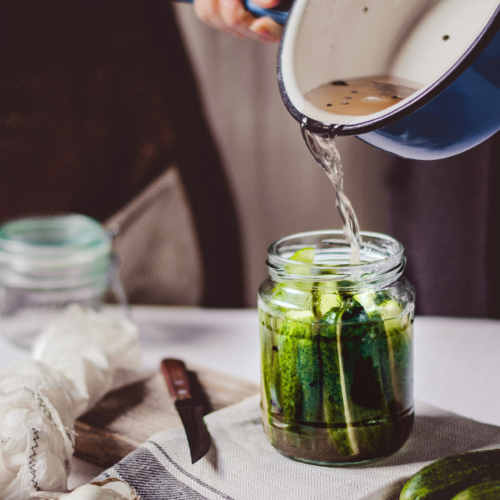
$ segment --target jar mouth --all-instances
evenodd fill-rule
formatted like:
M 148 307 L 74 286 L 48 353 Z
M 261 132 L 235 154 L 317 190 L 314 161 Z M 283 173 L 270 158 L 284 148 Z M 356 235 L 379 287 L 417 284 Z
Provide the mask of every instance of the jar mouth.
M 384 234 L 372 232 L 361 232 L 362 244 L 360 251 L 361 263 L 354 265 L 351 261 L 352 252 L 349 245 L 345 240 L 343 230 L 321 230 L 290 235 L 275 242 L 269 247 L 267 265 L 272 278 L 278 281 L 313 282 L 336 282 L 339 290 L 355 290 L 368 286 L 384 286 L 398 279 L 402 274 L 406 264 L 403 245 L 393 238 Z M 300 262 L 290 259 L 296 252 L 306 248 L 314 248 L 315 255 L 313 263 Z
M 76 266 L 88 266 L 100 260 L 108 258 L 111 248 L 111 238 L 101 224 L 91 218 L 77 214 L 69 214 L 60 216 L 27 218 L 10 221 L 0 227 L 0 266 L 26 272 L 33 270 L 70 268 Z

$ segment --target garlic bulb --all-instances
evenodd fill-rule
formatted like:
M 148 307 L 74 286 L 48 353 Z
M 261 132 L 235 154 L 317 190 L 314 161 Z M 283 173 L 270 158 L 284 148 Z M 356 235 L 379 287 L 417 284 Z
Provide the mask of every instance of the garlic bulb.
M 78 487 L 70 493 L 50 492 L 41 492 L 33 493 L 30 497 L 31 500 L 57 500 L 61 499 L 68 500 L 140 500 L 133 487 L 124 481 L 114 478 L 109 478 L 105 480 L 88 484 Z

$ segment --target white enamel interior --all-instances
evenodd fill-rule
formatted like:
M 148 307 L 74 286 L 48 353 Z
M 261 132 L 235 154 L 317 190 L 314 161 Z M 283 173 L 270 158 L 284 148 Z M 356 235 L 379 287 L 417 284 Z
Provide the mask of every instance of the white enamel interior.
M 282 51 L 282 75 L 286 92 L 293 106 L 302 113 L 304 109 L 304 95 L 311 90 L 329 81 L 388 74 L 414 82 L 422 86 L 417 93 L 387 110 L 366 116 L 356 117 L 334 114 L 313 106 L 308 109 L 308 116 L 318 121 L 330 124 L 357 124 L 383 117 L 386 113 L 404 105 L 408 99 L 412 99 L 447 73 L 471 46 L 485 28 L 499 6 L 499 0 L 296 0 L 289 20 Z M 442 38 L 446 35 L 450 38 L 446 41 Z

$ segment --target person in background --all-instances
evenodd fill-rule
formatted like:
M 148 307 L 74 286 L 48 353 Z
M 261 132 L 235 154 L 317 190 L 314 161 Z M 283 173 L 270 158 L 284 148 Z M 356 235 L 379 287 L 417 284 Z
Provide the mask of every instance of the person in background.
M 475 148 L 460 155 L 442 160 L 428 162 L 395 158 L 388 179 L 390 190 L 390 210 L 393 236 L 403 243 L 408 261 L 407 275 L 417 289 L 417 313 L 424 315 L 464 317 L 500 318 L 500 291 L 498 285 L 500 277 L 500 260 L 498 254 L 500 239 L 500 133 Z
M 125 288 L 132 303 L 195 305 L 219 307 L 243 306 L 242 261 L 238 226 L 232 198 L 219 155 L 203 113 L 196 84 L 169 0 L 23 0 L 0 3 L 0 215 L 0 223 L 15 218 L 75 212 L 85 214 L 103 222 L 119 221 L 120 231 L 117 241 L 123 259 Z M 237 0 L 195 0 L 195 10 L 204 21 L 221 31 L 267 43 L 278 41 L 282 29 L 269 19 L 255 20 Z M 171 204 L 152 219 L 145 216 L 154 201 L 173 197 L 176 191 L 179 202 Z M 189 273 L 196 265 L 187 258 L 189 246 L 201 261 L 201 270 L 196 280 Z M 183 238 L 181 233 L 188 231 L 187 219 L 192 220 L 194 239 Z M 167 179 L 159 188 L 149 189 L 161 177 Z M 274 0 L 256 0 L 269 7 Z M 188 213 L 181 218 L 184 203 Z M 129 241 L 127 249 L 120 242 Z

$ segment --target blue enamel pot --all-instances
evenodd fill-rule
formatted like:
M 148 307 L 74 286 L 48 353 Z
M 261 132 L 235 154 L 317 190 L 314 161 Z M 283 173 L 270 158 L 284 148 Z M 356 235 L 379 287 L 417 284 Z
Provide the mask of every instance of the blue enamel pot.
M 287 16 L 288 5 L 282 4 L 276 9 L 266 11 L 251 3 L 246 7 L 257 16 L 268 15 L 285 26 L 278 57 L 278 79 L 281 95 L 288 110 L 298 122 L 307 121 L 307 127 L 316 132 L 329 132 L 344 136 L 353 135 L 378 148 L 405 158 L 431 160 L 449 157 L 465 151 L 481 143 L 500 130 L 500 0 L 295 0 Z M 373 114 L 357 116 L 335 114 L 313 106 L 305 106 L 304 96 L 313 89 L 328 82 L 341 81 L 375 75 L 388 75 L 414 83 L 418 90 L 395 105 Z
M 341 135 L 353 135 L 378 148 L 405 158 L 432 160 L 453 156 L 476 146 L 500 130 L 500 2 L 496 0 L 296 0 L 289 15 L 280 47 L 278 75 L 281 94 L 287 109 L 298 122 L 307 118 L 308 127 L 318 132 L 335 130 Z M 304 111 L 304 95 L 321 84 L 366 76 L 387 74 L 417 83 L 420 89 L 397 104 L 380 112 L 365 116 L 335 115 L 324 110 L 307 108 L 307 116 Z
M 279 24 L 284 25 L 285 24 L 289 14 L 293 0 L 281 0 L 279 5 L 275 8 L 271 9 L 265 9 L 256 4 L 250 0 L 243 0 L 246 9 L 250 12 L 256 17 L 269 17 Z M 176 3 L 183 3 L 192 4 L 194 0 L 172 0 Z

